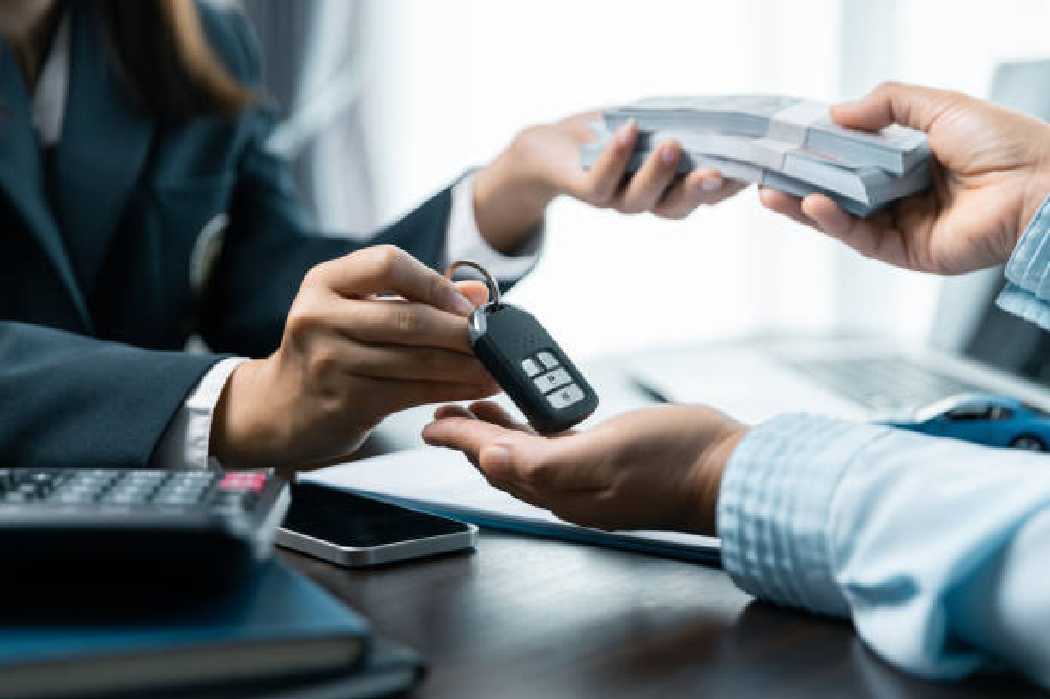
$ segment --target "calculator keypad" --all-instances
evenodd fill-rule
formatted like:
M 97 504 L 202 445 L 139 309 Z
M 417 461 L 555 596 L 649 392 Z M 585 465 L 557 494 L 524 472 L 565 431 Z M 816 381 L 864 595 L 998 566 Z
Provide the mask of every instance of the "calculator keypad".
M 524 372 L 531 379 L 538 390 L 545 395 L 551 406 L 556 409 L 566 408 L 584 399 L 585 395 L 582 389 L 576 384 L 557 358 L 551 351 L 543 350 L 523 360 L 521 364 Z
M 251 510 L 269 481 L 268 473 L 254 471 L 220 473 L 209 471 L 124 470 L 104 469 L 85 470 L 75 469 L 60 469 L 33 471 L 26 469 L 0 469 L 0 505 L 9 504 L 44 503 L 63 506 L 90 506 L 152 507 L 167 510 L 201 509 L 227 512 L 233 509 Z

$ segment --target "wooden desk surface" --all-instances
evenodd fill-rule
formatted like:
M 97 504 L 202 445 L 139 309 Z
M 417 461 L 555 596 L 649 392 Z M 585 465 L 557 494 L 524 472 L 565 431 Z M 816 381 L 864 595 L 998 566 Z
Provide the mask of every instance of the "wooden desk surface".
M 604 699 L 693 696 L 722 697 L 1011 697 L 1046 696 L 1012 676 L 987 676 L 961 684 L 930 683 L 908 678 L 874 658 L 857 640 L 849 624 L 761 604 L 738 590 L 722 571 L 693 564 L 618 551 L 483 531 L 476 553 L 451 555 L 364 571 L 345 570 L 316 559 L 282 550 L 280 556 L 371 619 L 379 633 L 413 646 L 428 658 L 432 671 L 416 697 L 600 697 Z

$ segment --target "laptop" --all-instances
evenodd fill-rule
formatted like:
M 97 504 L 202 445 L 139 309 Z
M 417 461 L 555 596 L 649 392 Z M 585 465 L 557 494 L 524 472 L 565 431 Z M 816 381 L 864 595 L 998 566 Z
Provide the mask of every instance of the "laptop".
M 718 407 L 743 420 L 754 422 L 785 412 L 814 412 L 856 420 L 905 417 L 938 400 L 961 393 L 986 392 L 1008 395 L 1050 411 L 1050 333 L 999 309 L 994 302 L 1004 283 L 1001 267 L 945 280 L 931 336 L 922 346 L 905 348 L 870 338 L 793 338 L 778 336 L 726 342 L 643 357 L 631 362 L 628 371 L 642 388 L 675 402 L 701 402 Z M 993 78 L 990 100 L 1050 121 L 1050 60 L 1000 64 Z

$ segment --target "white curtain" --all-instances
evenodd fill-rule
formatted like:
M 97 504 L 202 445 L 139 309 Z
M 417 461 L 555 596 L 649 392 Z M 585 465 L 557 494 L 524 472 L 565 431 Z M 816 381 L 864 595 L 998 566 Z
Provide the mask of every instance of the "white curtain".
M 272 137 L 269 146 L 292 161 L 302 196 L 316 214 L 322 229 L 337 234 L 367 235 L 377 224 L 367 139 L 359 116 L 370 71 L 363 13 L 368 9 L 364 3 L 341 0 L 242 0 L 242 5 L 255 27 L 263 49 L 265 87 L 284 120 Z

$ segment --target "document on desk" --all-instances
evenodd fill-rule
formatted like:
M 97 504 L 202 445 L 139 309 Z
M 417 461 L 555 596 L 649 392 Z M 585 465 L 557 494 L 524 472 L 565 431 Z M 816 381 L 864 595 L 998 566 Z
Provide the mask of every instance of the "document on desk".
M 520 501 L 488 484 L 460 452 L 440 448 L 426 447 L 371 458 L 299 475 L 300 481 L 321 483 L 435 514 L 451 517 L 486 527 L 545 537 L 611 547 L 718 565 L 720 559 L 719 539 L 713 537 L 656 531 L 609 532 L 581 527 L 565 522 L 547 511 Z

